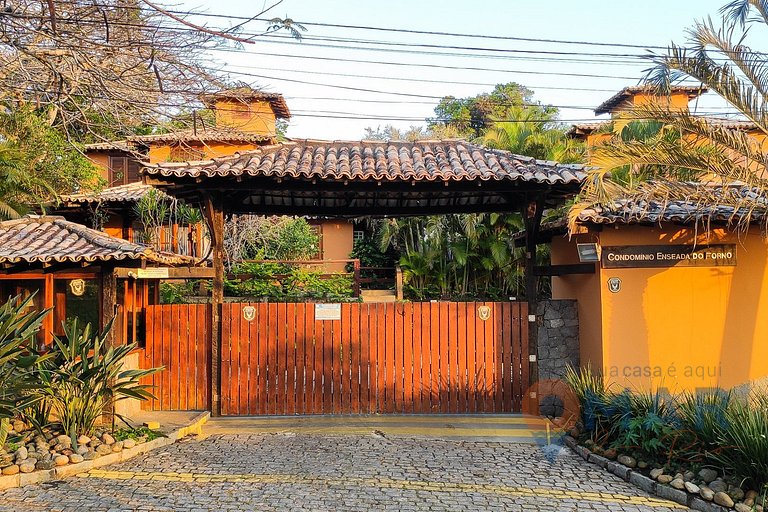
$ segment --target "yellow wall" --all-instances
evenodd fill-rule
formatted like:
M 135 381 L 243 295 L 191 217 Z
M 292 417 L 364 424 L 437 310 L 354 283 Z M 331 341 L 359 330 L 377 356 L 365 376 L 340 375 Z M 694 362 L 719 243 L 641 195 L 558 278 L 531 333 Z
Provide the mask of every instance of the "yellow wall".
M 87 156 L 91 162 L 95 164 L 99 169 L 100 173 L 100 177 L 104 180 L 109 180 L 109 155 L 105 153 L 99 152 L 88 152 Z
M 196 144 L 185 143 L 185 148 L 189 148 L 192 151 L 199 151 L 202 155 L 201 159 L 210 159 L 223 156 L 231 155 L 237 152 L 252 150 L 260 145 L 253 143 L 232 143 L 214 142 L 216 143 Z M 172 146 L 165 144 L 154 145 L 149 148 L 148 157 L 150 163 L 170 162 L 172 155 Z
M 601 310 L 601 296 L 602 290 L 599 279 L 599 274 L 580 274 L 552 278 L 552 297 L 560 299 L 577 299 L 579 323 L 580 349 L 580 358 L 582 362 L 592 361 L 593 366 L 603 358 Z M 578 235 L 570 240 L 564 237 L 559 237 L 552 240 L 551 260 L 553 265 L 580 263 L 576 249 L 576 243 L 588 243 L 597 241 L 592 235 Z
M 352 223 L 345 221 L 323 221 L 320 223 L 322 238 L 322 259 L 328 260 L 349 259 L 353 246 L 353 227 Z M 327 264 L 326 270 L 334 272 L 343 272 L 345 268 L 345 263 Z
M 252 101 L 244 102 L 231 99 L 221 99 L 216 101 L 215 106 L 216 125 L 220 128 L 229 128 L 250 133 L 272 136 L 276 134 L 276 123 L 275 114 L 269 102 L 265 101 Z
M 589 361 L 619 386 L 632 388 L 665 387 L 673 392 L 715 387 L 733 388 L 768 377 L 768 271 L 766 264 L 768 245 L 758 234 L 736 234 L 717 229 L 708 236 L 694 234 L 694 230 L 673 228 L 666 229 L 637 226 L 622 226 L 618 229 L 610 228 L 587 236 L 601 245 L 653 245 L 697 243 L 737 243 L 737 265 L 733 267 L 690 267 L 598 269 L 594 276 L 567 276 L 553 279 L 553 297 L 579 299 L 582 349 L 582 363 Z M 572 259 L 575 241 L 553 243 L 553 262 Z M 607 283 L 611 277 L 621 278 L 622 286 L 618 293 L 608 292 Z

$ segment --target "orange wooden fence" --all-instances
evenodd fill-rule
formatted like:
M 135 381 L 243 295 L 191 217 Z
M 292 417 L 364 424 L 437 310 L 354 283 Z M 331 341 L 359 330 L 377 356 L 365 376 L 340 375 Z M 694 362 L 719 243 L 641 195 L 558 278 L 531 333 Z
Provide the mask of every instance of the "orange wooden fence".
M 154 385 L 153 393 L 158 399 L 143 403 L 143 407 L 155 410 L 203 410 L 210 409 L 210 376 L 211 338 L 209 330 L 211 310 L 211 306 L 207 304 L 176 304 L 146 306 L 146 338 L 141 363 L 141 368 L 148 368 L 164 366 L 165 370 L 147 378 L 145 382 Z
M 315 305 L 299 303 L 224 304 L 222 314 L 221 389 L 222 415 L 357 414 L 382 413 L 475 413 L 516 412 L 521 411 L 523 394 L 528 386 L 528 346 L 527 303 L 505 303 L 441 302 L 437 303 L 375 304 L 342 304 L 340 320 L 319 320 L 315 318 Z

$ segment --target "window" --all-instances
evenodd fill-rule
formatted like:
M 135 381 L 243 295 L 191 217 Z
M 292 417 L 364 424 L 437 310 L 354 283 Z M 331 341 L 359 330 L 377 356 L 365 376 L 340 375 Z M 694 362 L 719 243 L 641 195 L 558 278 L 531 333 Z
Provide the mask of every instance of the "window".
M 176 145 L 171 148 L 169 161 L 174 162 L 196 161 L 204 159 L 205 153 L 202 149 L 186 145 Z
M 108 166 L 109 164 L 109 186 L 116 186 L 128 183 L 128 157 L 124 156 L 110 156 Z
M 64 334 L 63 325 L 76 317 L 79 325 L 91 324 L 92 329 L 100 329 L 100 320 L 99 316 L 100 310 L 100 288 L 98 280 L 91 278 L 77 278 L 73 279 L 54 279 L 54 312 L 53 333 L 59 336 Z
M 361 230 L 354 230 L 353 233 L 353 242 L 356 242 L 364 240 L 365 236 L 365 232 Z

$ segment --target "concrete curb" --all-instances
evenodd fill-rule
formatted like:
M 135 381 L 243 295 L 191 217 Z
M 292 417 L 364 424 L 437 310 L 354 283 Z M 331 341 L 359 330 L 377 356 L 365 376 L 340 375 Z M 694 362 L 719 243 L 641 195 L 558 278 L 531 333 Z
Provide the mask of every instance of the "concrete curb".
M 164 447 L 174 443 L 179 440 L 190 435 L 201 435 L 202 427 L 210 417 L 210 412 L 203 412 L 194 417 L 190 424 L 171 432 L 165 437 L 161 437 L 122 451 L 106 455 L 93 460 L 58 467 L 48 470 L 39 470 L 28 473 L 21 473 L 14 475 L 0 476 L 0 491 L 18 487 L 22 487 L 64 478 L 87 472 L 94 469 L 128 460 L 158 448 Z
M 733 509 L 728 509 L 711 502 L 705 501 L 695 495 L 658 483 L 650 478 L 621 464 L 597 455 L 586 448 L 578 444 L 576 440 L 570 436 L 565 436 L 564 440 L 566 445 L 575 453 L 588 462 L 598 466 L 652 495 L 668 500 L 701 512 L 733 512 Z

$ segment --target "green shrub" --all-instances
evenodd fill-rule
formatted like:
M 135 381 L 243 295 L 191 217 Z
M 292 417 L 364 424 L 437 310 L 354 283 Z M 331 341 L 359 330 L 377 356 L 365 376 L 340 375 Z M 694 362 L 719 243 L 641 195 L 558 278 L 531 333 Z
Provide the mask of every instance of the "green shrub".
M 744 482 L 748 488 L 768 491 L 768 394 L 754 394 L 747 398 L 737 398 L 728 392 L 717 390 L 702 394 L 684 393 L 676 397 L 665 397 L 659 392 L 631 392 L 626 390 L 616 393 L 607 389 L 601 376 L 595 373 L 588 366 L 579 370 L 568 368 L 566 378 L 578 399 L 581 409 L 581 421 L 584 433 L 591 441 L 603 447 L 610 446 L 622 452 L 640 455 L 650 461 L 660 462 L 670 467 L 686 467 L 709 465 L 720 469 Z
M 239 264 L 233 268 L 234 279 L 225 280 L 225 291 L 229 296 L 248 297 L 279 301 L 326 300 L 338 302 L 352 298 L 353 284 L 353 278 L 345 273 L 329 274 L 296 266 L 270 262 L 262 263 L 245 262 Z
M 744 479 L 756 489 L 760 489 L 768 484 L 768 395 L 755 395 L 744 399 L 734 399 L 730 401 L 726 410 L 727 421 L 722 424 L 719 429 L 719 443 L 722 449 L 711 455 L 713 459 L 732 471 L 736 475 Z
M 97 420 L 107 410 L 112 410 L 118 401 L 130 398 L 145 400 L 153 398 L 148 385 L 140 384 L 139 379 L 157 372 L 163 368 L 124 370 L 123 365 L 126 356 L 137 347 L 135 343 L 116 347 L 107 346 L 106 338 L 111 328 L 111 322 L 102 332 L 92 331 L 89 323 L 83 326 L 75 319 L 64 327 L 64 337 L 54 336 L 54 346 L 50 353 L 53 357 L 47 361 L 40 373 L 42 385 L 39 396 L 49 403 L 52 411 L 64 430 L 75 442 L 78 435 L 90 435 Z
M 33 310 L 33 295 L 23 299 L 20 295 L 12 298 L 0 306 L 0 447 L 5 443 L 9 429 L 9 420 L 26 407 L 31 406 L 30 392 L 38 386 L 36 375 L 37 368 L 44 359 L 33 352 L 34 338 L 40 329 L 44 318 L 49 311 L 37 312 Z

